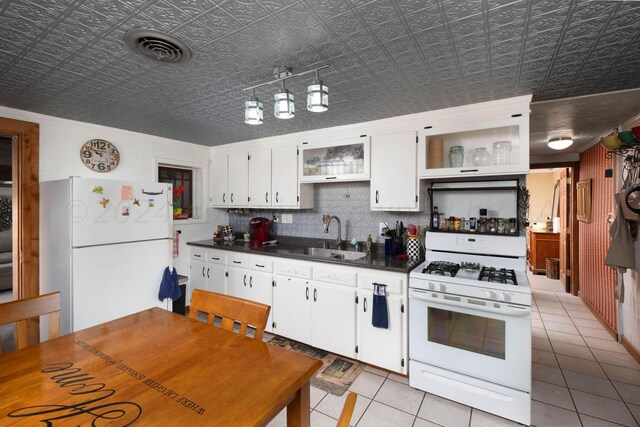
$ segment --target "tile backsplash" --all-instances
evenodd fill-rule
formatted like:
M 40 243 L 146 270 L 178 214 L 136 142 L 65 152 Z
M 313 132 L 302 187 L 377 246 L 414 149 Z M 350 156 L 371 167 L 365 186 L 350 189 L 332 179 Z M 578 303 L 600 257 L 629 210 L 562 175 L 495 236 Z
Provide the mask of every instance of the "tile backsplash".
M 409 224 L 428 224 L 428 210 L 424 209 L 420 212 L 382 212 L 370 210 L 370 182 L 349 182 L 345 183 L 330 183 L 316 184 L 314 190 L 314 208 L 303 210 L 247 210 L 244 214 L 230 213 L 229 218 L 230 223 L 236 231 L 250 230 L 249 222 L 251 218 L 260 216 L 265 217 L 272 221 L 273 212 L 280 214 L 292 213 L 293 221 L 290 225 L 279 222 L 271 222 L 271 234 L 278 235 L 318 238 L 322 239 L 333 238 L 337 236 L 337 223 L 332 221 L 329 228 L 329 233 L 323 233 L 322 215 L 335 215 L 340 219 L 342 226 L 342 239 L 348 242 L 354 238 L 360 241 L 366 241 L 368 234 L 372 235 L 373 241 L 381 243 L 384 239 L 378 234 L 379 222 L 384 222 L 391 228 L 395 227 L 396 221 L 402 221 L 405 227 Z M 424 208 L 426 193 L 421 202 Z

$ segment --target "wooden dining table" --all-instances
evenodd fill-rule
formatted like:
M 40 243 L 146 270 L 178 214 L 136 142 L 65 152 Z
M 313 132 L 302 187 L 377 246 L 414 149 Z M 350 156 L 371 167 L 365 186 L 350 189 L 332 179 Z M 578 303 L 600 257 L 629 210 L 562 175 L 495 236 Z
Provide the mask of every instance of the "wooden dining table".
M 240 335 L 158 308 L 153 308 L 13 352 L 0 355 L 0 425 L 147 426 L 263 426 L 287 407 L 287 426 L 310 426 L 310 379 L 323 364 L 320 360 Z

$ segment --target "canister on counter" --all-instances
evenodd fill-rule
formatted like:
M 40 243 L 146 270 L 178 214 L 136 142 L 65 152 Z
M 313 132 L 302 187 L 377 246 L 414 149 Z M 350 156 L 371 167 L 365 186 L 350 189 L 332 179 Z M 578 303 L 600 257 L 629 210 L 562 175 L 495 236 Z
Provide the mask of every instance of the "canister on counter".
M 439 229 L 441 230 L 445 230 L 447 229 L 446 218 L 444 213 L 439 213 Z
M 475 217 L 470 217 L 469 220 L 469 231 L 471 232 L 475 232 L 477 228 L 477 222 Z
M 461 221 L 461 227 L 463 231 L 470 231 L 470 221 L 467 219 L 462 218 Z
M 498 218 L 496 222 L 497 224 L 497 230 L 496 230 L 498 234 L 504 234 L 505 232 L 505 222 L 504 218 Z
M 461 218 L 457 217 L 454 220 L 454 231 L 460 231 L 461 229 Z

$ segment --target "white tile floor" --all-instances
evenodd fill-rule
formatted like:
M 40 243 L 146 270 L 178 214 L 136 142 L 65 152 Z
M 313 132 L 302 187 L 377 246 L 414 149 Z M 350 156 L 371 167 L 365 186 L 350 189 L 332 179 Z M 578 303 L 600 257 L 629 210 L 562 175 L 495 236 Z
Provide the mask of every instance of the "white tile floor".
M 578 298 L 565 293 L 557 281 L 549 280 L 544 276 L 529 275 L 535 302 L 533 307 L 532 426 L 637 426 L 640 421 L 640 365 L 606 331 Z M 514 426 L 514 422 L 409 387 L 407 378 L 368 366 L 349 389 L 359 394 L 351 425 L 359 427 L 378 427 L 479 426 Z M 312 387 L 311 396 L 311 427 L 335 426 L 346 396 L 338 397 Z M 283 410 L 268 426 L 273 427 L 286 425 L 286 415 Z

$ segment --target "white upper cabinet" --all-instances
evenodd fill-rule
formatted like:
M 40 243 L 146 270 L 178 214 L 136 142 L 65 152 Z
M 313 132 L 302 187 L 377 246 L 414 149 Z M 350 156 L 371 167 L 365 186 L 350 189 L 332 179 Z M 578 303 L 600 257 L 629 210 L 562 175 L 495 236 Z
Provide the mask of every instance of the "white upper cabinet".
M 218 155 L 212 156 L 211 163 L 211 206 L 228 206 L 229 202 L 228 185 L 228 159 L 227 155 Z
M 228 154 L 228 180 L 229 206 L 235 206 L 239 207 L 248 205 L 248 193 L 249 167 L 248 152 L 240 152 L 236 153 Z
M 371 140 L 371 210 L 419 211 L 419 203 L 417 169 L 417 131 L 406 132 L 381 135 L 372 135 Z
M 486 121 L 440 126 L 436 125 L 430 126 L 419 133 L 418 156 L 419 167 L 418 174 L 420 178 L 430 178 L 516 174 L 529 173 L 529 119 L 527 115 Z
M 347 181 L 370 180 L 370 143 L 368 135 L 355 138 L 350 138 L 337 141 L 324 142 L 302 143 L 300 150 L 299 182 L 324 182 Z
M 272 206 L 279 208 L 296 208 L 307 209 L 313 207 L 313 184 L 299 184 L 298 179 L 298 146 L 286 146 L 272 149 L 272 169 L 271 173 L 272 197 Z
M 272 178 L 271 149 L 249 151 L 249 206 L 254 207 L 270 207 L 272 200 L 271 190 Z

